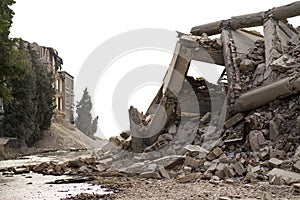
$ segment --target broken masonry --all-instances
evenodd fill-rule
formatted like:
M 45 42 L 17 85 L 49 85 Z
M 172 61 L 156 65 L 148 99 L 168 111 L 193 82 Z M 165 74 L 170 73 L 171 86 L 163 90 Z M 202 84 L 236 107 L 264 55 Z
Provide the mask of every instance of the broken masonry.
M 104 161 L 128 173 L 134 173 L 149 177 L 167 176 L 178 178 L 174 170 L 182 166 L 183 173 L 180 180 L 184 182 L 200 178 L 209 179 L 213 176 L 217 176 L 221 179 L 244 176 L 244 181 L 253 183 L 263 180 L 269 180 L 270 184 L 291 184 L 300 181 L 300 138 L 299 134 L 300 124 L 300 28 L 289 24 L 286 19 L 300 15 L 300 1 L 291 4 L 275 8 L 262 12 L 233 17 L 229 19 L 193 27 L 190 34 L 178 33 L 178 39 L 172 60 L 164 78 L 162 85 L 145 114 L 141 113 L 131 105 L 129 110 L 130 130 L 110 139 L 114 143 L 121 148 L 112 153 Z M 186 75 L 192 60 L 225 66 L 216 86 L 201 78 L 194 78 Z M 263 34 L 243 28 L 263 26 Z M 221 34 L 213 39 L 208 36 Z M 167 170 L 168 175 L 163 168 Z

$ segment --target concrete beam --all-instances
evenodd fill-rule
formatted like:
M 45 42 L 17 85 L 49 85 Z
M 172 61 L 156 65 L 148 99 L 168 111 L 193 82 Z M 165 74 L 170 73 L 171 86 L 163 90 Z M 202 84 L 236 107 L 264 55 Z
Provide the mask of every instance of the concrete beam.
M 239 16 L 235 16 L 230 19 L 224 20 L 198 26 L 193 27 L 191 30 L 191 34 L 200 36 L 204 33 L 205 33 L 209 36 L 211 35 L 220 34 L 222 30 L 225 26 L 229 26 L 230 29 L 235 30 L 241 28 L 245 28 L 258 26 L 262 26 L 264 21 L 265 17 L 272 16 L 274 19 L 279 20 L 285 19 L 293 17 L 300 15 L 300 1 L 299 1 L 286 5 L 274 8 L 270 10 L 261 12 L 244 15 Z
M 243 94 L 236 100 L 234 105 L 230 107 L 231 114 L 232 113 L 244 112 L 247 111 L 252 110 L 265 105 L 277 99 L 287 97 L 293 94 L 296 94 L 300 92 L 300 78 L 295 79 L 295 77 L 289 77 L 285 78 L 265 86 L 261 86 Z

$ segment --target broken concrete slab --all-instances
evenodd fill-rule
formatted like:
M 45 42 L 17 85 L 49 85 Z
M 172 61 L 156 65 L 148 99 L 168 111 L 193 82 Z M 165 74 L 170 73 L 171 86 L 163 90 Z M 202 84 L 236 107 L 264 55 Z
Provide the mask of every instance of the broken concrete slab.
M 273 169 L 266 175 L 269 176 L 269 180 L 271 180 L 275 175 L 279 176 L 283 176 L 282 177 L 285 181 L 290 180 L 291 182 L 300 181 L 300 174 L 298 173 L 293 172 L 286 170 L 275 168 Z

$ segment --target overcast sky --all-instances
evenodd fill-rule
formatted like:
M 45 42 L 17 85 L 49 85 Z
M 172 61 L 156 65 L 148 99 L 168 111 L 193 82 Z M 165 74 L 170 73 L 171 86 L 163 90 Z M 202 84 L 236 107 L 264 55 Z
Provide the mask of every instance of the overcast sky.
M 92 0 L 16 0 L 16 4 L 12 8 L 15 14 L 11 31 L 11 37 L 20 37 L 30 42 L 36 42 L 41 45 L 55 48 L 64 61 L 63 70 L 68 72 L 76 78 L 79 71 L 82 65 L 86 59 L 94 49 L 112 37 L 124 32 L 142 28 L 159 28 L 188 33 L 193 26 L 228 18 L 234 16 L 267 10 L 274 7 L 292 3 L 294 0 L 284 0 L 264 1 L 260 0 L 238 1 L 211 0 L 207 1 L 191 0 L 182 1 L 154 0 L 149 1 L 135 0 L 112 0 L 108 1 Z M 155 59 L 163 65 L 168 66 L 170 61 L 171 55 L 165 56 L 156 55 Z M 144 103 L 148 104 L 153 98 L 159 85 L 155 87 L 145 87 L 150 95 Z M 96 113 L 99 117 L 100 125 L 104 120 L 104 114 L 99 111 L 100 106 L 95 105 L 98 109 Z M 109 124 L 107 130 L 111 129 L 112 134 L 117 134 L 116 128 Z M 290 20 L 295 25 L 299 26 L 300 22 L 299 18 Z M 132 58 L 130 62 L 135 62 Z M 113 73 L 109 75 L 113 78 Z M 78 99 L 80 95 L 76 94 Z

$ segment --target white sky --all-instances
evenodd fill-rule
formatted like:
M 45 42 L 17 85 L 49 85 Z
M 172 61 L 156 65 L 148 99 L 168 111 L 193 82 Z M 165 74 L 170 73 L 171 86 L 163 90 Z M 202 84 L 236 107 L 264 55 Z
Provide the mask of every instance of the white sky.
M 11 8 L 16 12 L 13 21 L 13 26 L 11 30 L 11 37 L 19 37 L 31 42 L 36 42 L 41 45 L 55 48 L 64 61 L 63 70 L 68 72 L 76 78 L 77 75 L 83 63 L 93 50 L 102 43 L 112 37 L 124 32 L 142 28 L 159 28 L 188 33 L 193 26 L 229 18 L 233 16 L 245 14 L 267 10 L 273 7 L 284 5 L 294 2 L 293 0 L 285 0 L 263 1 L 259 0 L 243 1 L 236 1 L 212 0 L 208 1 L 190 0 L 183 1 L 167 0 L 153 0 L 149 1 L 133 0 L 121 1 L 123 0 L 112 0 L 108 1 L 92 0 L 16 0 L 16 4 Z M 127 104 L 133 104 L 140 109 L 145 110 L 154 97 L 159 86 L 157 85 L 152 87 L 146 86 L 143 91 L 138 90 Z M 99 115 L 99 122 L 101 129 L 105 130 L 105 136 L 110 135 L 115 135 L 120 132 L 109 118 L 109 109 L 102 113 L 101 106 L 94 102 L 96 115 Z M 154 63 L 168 66 L 171 60 L 171 54 L 160 55 L 157 52 L 148 54 L 148 58 L 152 59 Z M 142 65 L 141 60 L 146 59 L 147 54 L 137 56 L 138 63 Z M 299 26 L 300 22 L 299 17 L 289 20 L 295 25 Z M 132 58 L 128 58 L 131 64 L 136 61 Z M 82 94 L 76 94 L 76 99 L 80 98 Z M 108 97 L 107 104 L 111 101 Z M 141 98 L 146 99 L 141 102 Z M 112 73 L 108 75 L 113 77 Z

